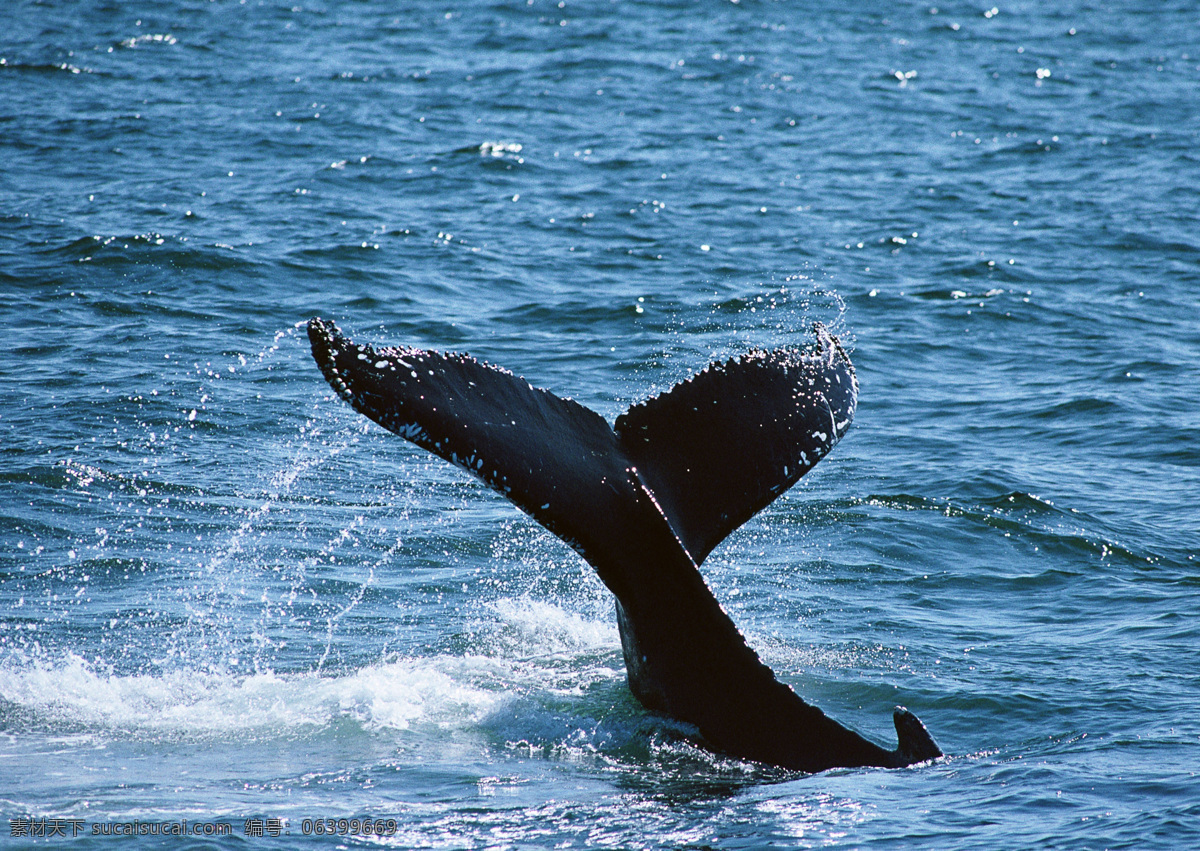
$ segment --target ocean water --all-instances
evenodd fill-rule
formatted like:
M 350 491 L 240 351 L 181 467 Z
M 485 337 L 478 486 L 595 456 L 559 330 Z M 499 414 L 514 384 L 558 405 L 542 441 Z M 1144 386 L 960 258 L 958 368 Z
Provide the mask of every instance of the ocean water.
M 1200 845 L 1200 140 L 1200 15 L 1194 2 L 845 3 L 491 0 L 455 3 L 12 0 L 0 19 L 0 659 L 0 846 L 89 848 L 363 846 L 410 848 L 1180 848 Z M 717 597 L 778 676 L 833 717 L 890 747 L 893 704 L 915 710 L 949 756 L 914 769 L 791 773 L 713 756 L 629 695 L 608 592 L 574 553 L 482 485 L 361 418 L 335 397 L 311 361 L 302 323 L 315 314 L 368 341 L 470 352 L 613 417 L 720 356 L 804 341 L 814 319 L 828 323 L 851 349 L 862 387 L 855 426 L 819 468 L 715 550 L 702 571 Z

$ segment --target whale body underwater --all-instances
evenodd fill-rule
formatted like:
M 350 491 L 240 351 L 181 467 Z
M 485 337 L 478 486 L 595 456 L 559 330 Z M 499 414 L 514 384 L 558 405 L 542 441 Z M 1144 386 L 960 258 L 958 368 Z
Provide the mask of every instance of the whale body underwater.
M 917 716 L 899 706 L 893 714 L 899 745 L 890 751 L 851 731 L 799 697 L 758 658 L 708 588 L 697 568 L 712 549 L 811 469 L 848 430 L 856 408 L 858 384 L 850 359 L 835 338 L 817 324 L 814 343 L 805 350 L 756 351 L 710 366 L 664 393 L 632 406 L 611 426 L 595 411 L 531 385 L 510 372 L 466 356 L 402 347 L 379 347 L 351 342 L 331 323 L 314 317 L 307 326 L 314 359 L 332 388 L 355 409 L 391 431 L 479 477 L 582 555 L 615 597 L 618 625 L 630 689 L 645 708 L 693 725 L 703 746 L 728 756 L 811 773 L 835 767 L 904 767 L 943 755 Z

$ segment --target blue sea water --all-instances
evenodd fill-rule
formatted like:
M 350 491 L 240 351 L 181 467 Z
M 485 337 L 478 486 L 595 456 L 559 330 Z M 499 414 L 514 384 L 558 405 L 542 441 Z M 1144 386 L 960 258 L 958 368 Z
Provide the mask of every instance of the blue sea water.
M 0 846 L 289 848 L 297 844 L 418 848 L 1183 848 L 1200 844 L 1200 67 L 1200 11 L 1193 2 L 848 3 L 492 0 L 451 3 L 12 0 L 0 19 L 0 583 Z M 714 551 L 703 570 L 715 594 L 778 676 L 838 720 L 891 747 L 891 706 L 908 705 L 950 756 L 920 768 L 795 774 L 712 756 L 629 695 L 608 592 L 575 554 L 484 486 L 361 418 L 334 396 L 311 361 L 302 323 L 320 314 L 361 339 L 471 352 L 613 417 L 720 356 L 805 341 L 812 320 L 827 322 L 852 350 L 862 389 L 851 433 L 813 473 Z M 385 825 L 384 837 L 350 833 L 351 818 Z M 187 820 L 188 838 L 148 833 Z

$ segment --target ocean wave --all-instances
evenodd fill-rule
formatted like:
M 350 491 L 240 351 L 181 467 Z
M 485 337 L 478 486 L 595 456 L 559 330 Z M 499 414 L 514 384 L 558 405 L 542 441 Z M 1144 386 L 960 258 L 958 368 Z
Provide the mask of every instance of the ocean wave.
M 200 667 L 182 662 L 143 671 L 121 672 L 108 663 L 72 652 L 57 656 L 13 651 L 0 664 L 0 728 L 109 738 L 189 741 L 295 738 L 350 724 L 361 732 L 397 735 L 416 729 L 438 736 L 447 729 L 478 729 L 482 723 L 508 737 L 545 746 L 596 744 L 578 732 L 579 710 L 572 705 L 583 699 L 582 714 L 600 725 L 612 697 L 587 705 L 586 695 L 596 686 L 624 689 L 615 626 L 591 621 L 547 602 L 505 598 L 487 609 L 496 617 L 480 629 L 470 652 L 402 658 L 390 656 L 373 664 L 331 673 L 261 670 L 248 674 Z M 505 708 L 508 701 L 520 699 L 520 709 Z M 612 740 L 615 731 L 607 729 L 600 738 Z
M 1074 509 L 1063 509 L 1052 502 L 1030 493 L 1014 491 L 992 497 L 985 497 L 974 503 L 959 499 L 934 498 L 911 494 L 872 494 L 860 500 L 850 500 L 847 504 L 862 504 L 902 511 L 934 512 L 949 518 L 965 519 L 999 531 L 1006 536 L 1028 541 L 1036 546 L 1055 547 L 1068 552 L 1082 553 L 1128 565 L 1144 565 L 1160 556 L 1155 552 L 1137 552 L 1122 545 L 1099 519 Z
M 146 231 L 138 233 L 95 235 L 80 237 L 64 243 L 47 245 L 38 250 L 45 255 L 79 263 L 94 263 L 109 266 L 113 264 L 138 264 L 149 262 L 165 264 L 179 271 L 198 270 L 247 273 L 258 267 L 257 263 L 240 252 L 238 246 L 222 243 L 203 243 L 188 237 L 157 231 Z M 185 211 L 184 217 L 192 217 L 192 211 Z
M 179 740 L 288 738 L 323 729 L 348 718 L 365 729 L 404 730 L 417 723 L 465 723 L 483 717 L 504 695 L 482 686 L 495 674 L 491 661 L 484 659 L 409 660 L 384 663 L 340 676 L 262 672 L 244 677 L 183 667 L 157 673 L 120 674 L 72 653 L 58 660 L 4 664 L 0 696 L 4 728 L 87 733 L 100 737 Z

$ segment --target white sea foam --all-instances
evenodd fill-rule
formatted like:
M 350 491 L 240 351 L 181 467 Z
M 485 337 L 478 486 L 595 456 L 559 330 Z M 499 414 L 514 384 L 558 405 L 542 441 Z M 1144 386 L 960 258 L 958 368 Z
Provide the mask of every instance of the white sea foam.
M 156 673 L 117 674 L 73 656 L 54 662 L 38 662 L 0 671 L 0 698 L 38 727 L 64 728 L 87 727 L 97 732 L 186 738 L 287 735 L 327 726 L 341 719 L 353 719 L 368 729 L 406 729 L 419 721 L 455 725 L 477 720 L 503 699 L 503 693 L 487 684 L 495 675 L 484 660 L 438 657 L 381 663 L 340 676 L 264 673 L 241 675 L 214 673 L 185 668 Z
M 102 735 L 190 739 L 289 736 L 317 730 L 348 720 L 370 731 L 403 731 L 422 726 L 441 729 L 473 727 L 517 694 L 577 694 L 594 679 L 614 679 L 619 673 L 607 664 L 579 663 L 577 657 L 616 647 L 615 627 L 589 620 L 548 603 L 529 600 L 499 600 L 488 609 L 496 615 L 481 632 L 482 653 L 391 659 L 340 674 L 258 672 L 250 675 L 208 671 L 186 666 L 145 673 L 121 673 L 73 654 L 54 659 L 10 659 L 0 663 L 0 714 L 21 719 L 22 726 L 61 731 L 84 730 Z
M 490 604 L 487 610 L 494 615 L 501 632 L 497 637 L 497 646 L 511 655 L 570 654 L 616 648 L 620 642 L 614 621 L 594 621 L 549 602 L 527 598 L 502 598 Z

